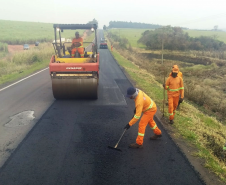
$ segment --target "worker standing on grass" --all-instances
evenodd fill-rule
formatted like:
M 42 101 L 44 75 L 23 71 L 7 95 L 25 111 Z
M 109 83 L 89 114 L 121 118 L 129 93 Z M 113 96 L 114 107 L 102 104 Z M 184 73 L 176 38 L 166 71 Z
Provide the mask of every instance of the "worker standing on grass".
M 138 137 L 137 135 L 136 143 L 129 145 L 130 148 L 142 148 L 143 146 L 143 140 L 147 123 L 150 126 L 154 133 L 154 136 L 153 136 L 149 139 L 154 140 L 155 140 L 163 135 L 161 135 L 161 131 L 157 126 L 153 118 L 157 110 L 157 107 L 154 101 L 142 91 L 136 88 L 132 87 L 131 87 L 127 89 L 127 97 L 134 100 L 135 102 L 135 108 L 134 112 L 135 114 L 131 121 L 125 126 L 125 129 L 128 129 L 134 124 L 141 118 L 141 119 L 139 123 Z M 141 117 L 141 115 L 143 111 L 143 116 Z
M 177 65 L 173 65 L 172 70 L 173 70 L 174 67 L 178 68 L 179 71 L 177 76 L 182 78 L 183 81 L 183 75 L 181 71 L 180 73 L 179 67 Z M 178 104 L 177 109 L 179 109 L 180 103 L 180 98 Z M 172 71 L 171 71 L 169 75 L 169 78 L 172 74 Z
M 72 45 L 71 47 L 72 49 L 71 54 L 73 59 L 75 56 L 76 51 L 80 54 L 81 58 L 84 58 L 84 52 L 83 43 L 83 39 L 79 36 L 79 32 L 76 32 L 75 35 L 76 36 L 72 41 Z
M 178 66 L 176 64 L 172 70 L 172 72 L 171 76 L 169 76 L 165 84 L 163 84 L 163 87 L 167 90 L 168 100 L 168 110 L 170 115 L 169 120 L 170 120 L 170 124 L 173 124 L 174 122 L 173 120 L 175 115 L 176 109 L 178 105 L 178 102 L 182 103 L 183 101 L 184 95 L 184 91 L 183 80 L 182 78 L 178 76 L 179 70 Z

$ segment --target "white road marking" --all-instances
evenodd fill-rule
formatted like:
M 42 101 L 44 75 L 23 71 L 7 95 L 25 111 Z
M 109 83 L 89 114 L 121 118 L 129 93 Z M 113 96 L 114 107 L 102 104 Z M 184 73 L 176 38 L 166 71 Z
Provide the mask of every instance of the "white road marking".
M 40 73 L 46 70 L 47 69 L 49 69 L 49 67 L 48 67 L 44 69 L 31 75 L 16 82 L 8 86 L 1 89 L 0 88 L 0 92 L 12 86 L 25 80 Z

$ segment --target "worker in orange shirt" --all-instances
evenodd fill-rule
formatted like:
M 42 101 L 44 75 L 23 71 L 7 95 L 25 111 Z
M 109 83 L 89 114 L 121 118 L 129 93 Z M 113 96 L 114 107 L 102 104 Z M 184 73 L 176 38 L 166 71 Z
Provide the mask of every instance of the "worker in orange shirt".
M 152 140 L 156 140 L 156 139 L 161 137 L 161 131 L 157 126 L 153 118 L 157 110 L 157 107 L 154 101 L 142 91 L 136 88 L 132 87 L 131 87 L 127 89 L 127 97 L 134 100 L 135 101 L 135 105 L 134 116 L 131 120 L 125 127 L 125 129 L 128 129 L 133 125 L 141 118 L 140 122 L 139 123 L 138 135 L 136 141 L 137 142 L 130 145 L 128 146 L 131 148 L 142 148 L 143 146 L 143 140 L 147 123 L 150 126 L 154 133 L 154 137 L 153 135 L 150 139 Z M 143 112 L 143 116 L 141 117 L 141 115 Z
M 75 35 L 76 36 L 72 41 L 72 45 L 71 47 L 72 49 L 71 54 L 73 59 L 75 56 L 76 51 L 80 54 L 81 58 L 84 58 L 84 52 L 83 43 L 83 39 L 79 36 L 79 32 L 76 32 Z
M 168 100 L 168 109 L 170 116 L 169 115 L 170 124 L 173 124 L 174 122 L 173 120 L 175 115 L 176 109 L 178 105 L 178 102 L 182 103 L 183 101 L 184 95 L 184 91 L 183 80 L 182 78 L 178 76 L 179 70 L 178 66 L 176 64 L 172 70 L 172 72 L 171 76 L 169 76 L 165 84 L 163 84 L 163 87 L 167 90 Z
M 181 71 L 180 73 L 179 67 L 177 65 L 173 65 L 172 70 L 173 70 L 174 67 L 177 67 L 179 71 L 177 76 L 182 78 L 183 80 L 183 75 Z M 177 109 L 179 109 L 180 103 L 180 99 L 178 103 Z M 169 75 L 169 78 L 172 74 L 172 71 L 171 71 Z

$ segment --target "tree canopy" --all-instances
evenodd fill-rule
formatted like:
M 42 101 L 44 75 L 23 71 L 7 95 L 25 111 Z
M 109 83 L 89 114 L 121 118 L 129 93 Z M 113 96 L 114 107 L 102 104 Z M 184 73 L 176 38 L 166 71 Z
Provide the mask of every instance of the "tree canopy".
M 153 30 L 146 30 L 146 31 L 142 33 L 142 37 L 137 42 L 145 44 L 147 48 L 152 49 L 161 49 L 162 43 L 163 41 L 164 43 L 164 48 L 170 50 L 222 50 L 226 50 L 226 44 L 223 42 L 217 40 L 212 37 L 202 36 L 194 38 L 190 37 L 187 32 L 186 34 L 180 27 L 174 27 L 168 26 L 166 27 Z
M 96 24 L 98 27 L 98 21 L 94 18 L 93 20 L 88 22 L 87 24 Z

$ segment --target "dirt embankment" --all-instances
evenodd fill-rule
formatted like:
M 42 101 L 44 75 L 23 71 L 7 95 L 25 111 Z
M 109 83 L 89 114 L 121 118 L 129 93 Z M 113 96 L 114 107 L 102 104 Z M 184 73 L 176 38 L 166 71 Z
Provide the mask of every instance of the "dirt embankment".
M 226 61 L 224 60 L 211 58 L 205 57 L 196 57 L 186 56 L 178 55 L 168 54 L 164 54 L 164 59 L 172 60 L 176 61 L 180 61 L 188 63 L 198 64 L 205 65 L 209 65 L 213 63 L 216 63 L 217 66 L 224 66 Z M 146 58 L 153 59 L 153 58 L 157 59 L 161 59 L 162 55 L 161 54 L 151 53 L 143 53 L 142 55 L 146 57 Z
M 8 51 L 10 54 L 13 53 L 23 51 L 24 49 L 23 50 L 23 45 L 8 45 Z M 30 48 L 35 47 L 34 43 L 33 45 L 29 45 Z
M 187 57 L 176 55 L 174 55 L 164 54 L 164 59 L 173 60 L 177 60 L 189 63 L 199 64 L 206 65 L 210 65 L 212 63 L 211 59 L 207 58 L 201 58 L 191 57 L 185 56 Z M 142 54 L 145 56 L 149 58 L 152 58 L 161 59 L 162 55 L 160 54 L 149 53 L 147 54 Z

